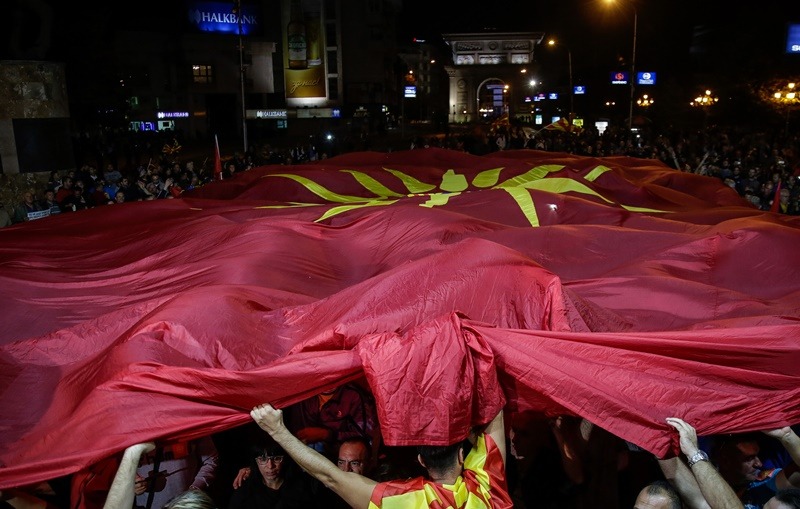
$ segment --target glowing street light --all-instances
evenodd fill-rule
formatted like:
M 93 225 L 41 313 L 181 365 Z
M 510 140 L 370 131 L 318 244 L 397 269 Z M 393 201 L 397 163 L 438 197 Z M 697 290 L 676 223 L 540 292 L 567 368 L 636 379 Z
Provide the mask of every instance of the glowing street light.
M 706 108 L 718 102 L 718 97 L 714 96 L 710 90 L 705 90 L 705 93 L 695 98 L 690 104 L 691 106 Z
M 786 106 L 786 118 L 785 133 L 788 134 L 789 122 L 789 118 L 791 107 L 795 106 L 800 103 L 800 97 L 796 91 L 796 83 L 791 82 L 787 84 L 785 89 L 775 92 L 773 95 L 775 102 Z
M 637 105 L 641 107 L 646 108 L 650 106 L 654 103 L 654 99 L 647 94 L 645 94 L 636 101 Z
M 570 110 L 569 114 L 570 124 L 572 123 L 574 115 L 574 88 L 573 84 L 572 61 L 571 51 L 568 46 L 566 49 L 568 56 L 569 87 L 570 89 Z M 554 38 L 548 41 L 548 45 L 553 46 L 557 44 Z
M 703 128 L 705 129 L 709 115 L 710 107 L 718 102 L 719 98 L 712 94 L 711 90 L 706 89 L 704 94 L 698 96 L 692 101 L 690 103 L 691 106 L 701 108 L 704 112 L 704 119 Z

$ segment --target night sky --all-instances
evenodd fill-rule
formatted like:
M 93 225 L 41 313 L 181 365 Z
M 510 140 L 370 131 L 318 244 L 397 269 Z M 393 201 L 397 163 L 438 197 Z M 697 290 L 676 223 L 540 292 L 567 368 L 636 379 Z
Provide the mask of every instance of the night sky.
M 605 0 L 553 0 L 489 2 L 469 2 L 462 0 L 404 0 L 397 30 L 403 40 L 409 40 L 414 36 L 436 41 L 443 32 L 479 32 L 484 30 L 545 32 L 566 42 L 572 51 L 576 68 L 600 66 L 630 55 L 633 32 L 633 10 L 638 11 L 637 63 L 669 69 L 689 69 L 696 54 L 710 51 L 715 59 L 747 66 L 754 59 L 767 63 L 783 54 L 787 22 L 800 23 L 800 0 L 768 0 L 756 3 L 713 0 L 617 0 L 611 5 Z M 11 0 L 0 19 L 0 59 L 12 58 L 11 38 L 28 45 L 37 40 L 47 46 L 46 58 L 55 60 L 74 58 L 76 49 L 95 48 L 101 50 L 115 27 L 145 28 L 169 27 L 173 19 L 183 20 L 183 2 L 179 0 L 160 1 L 148 0 L 110 2 L 97 4 L 64 2 L 52 0 Z M 52 6 L 54 18 L 46 40 L 38 39 L 38 20 L 30 14 L 32 7 L 39 3 Z M 343 0 L 343 10 L 362 3 L 357 0 Z M 800 68 L 799 57 L 793 66 Z
M 573 54 L 573 64 L 578 71 L 611 67 L 630 58 L 633 35 L 633 11 L 638 12 L 637 67 L 676 73 L 707 69 L 711 66 L 729 70 L 730 66 L 761 68 L 767 63 L 788 62 L 800 74 L 800 55 L 784 56 L 786 28 L 788 22 L 800 23 L 800 0 L 770 0 L 756 3 L 713 0 L 618 0 L 613 4 L 600 0 L 563 0 L 482 2 L 483 9 L 465 8 L 468 2 L 449 0 L 406 0 L 401 26 L 405 37 L 419 36 L 434 39 L 443 32 L 479 32 L 489 28 L 499 31 L 522 31 L 545 32 L 547 37 L 554 36 L 568 44 Z
M 634 7 L 638 15 L 636 68 L 640 71 L 656 71 L 663 83 L 718 87 L 722 85 L 755 80 L 769 74 L 800 78 L 800 55 L 785 55 L 785 39 L 788 22 L 800 23 L 800 0 L 766 0 L 758 3 L 714 0 L 618 0 L 613 5 L 604 0 L 557 0 L 486 2 L 458 0 L 405 0 L 397 25 L 400 41 L 410 41 L 414 36 L 440 44 L 442 33 L 496 31 L 530 31 L 556 37 L 571 50 L 576 84 L 589 84 L 592 80 L 605 79 L 610 71 L 628 69 L 632 49 Z M 11 0 L 0 20 L 0 59 L 50 60 L 67 62 L 72 77 L 87 77 L 86 87 L 99 86 L 115 79 L 111 69 L 113 32 L 117 28 L 166 29 L 185 16 L 184 2 L 179 0 L 146 0 L 109 2 L 97 4 L 63 2 L 55 0 Z M 541 46 L 536 49 L 536 63 L 545 69 L 564 68 L 564 54 Z M 39 3 L 52 7 L 53 20 L 46 33 L 42 34 L 40 21 L 31 12 Z M 360 0 L 342 0 L 343 9 L 362 6 Z M 270 34 L 277 40 L 280 34 Z

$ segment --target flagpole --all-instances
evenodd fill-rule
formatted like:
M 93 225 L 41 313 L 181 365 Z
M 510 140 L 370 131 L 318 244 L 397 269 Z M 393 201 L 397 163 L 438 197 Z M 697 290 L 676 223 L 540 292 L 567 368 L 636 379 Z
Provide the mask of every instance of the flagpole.
M 555 124 L 557 122 L 552 122 L 549 124 L 544 126 L 538 130 L 534 131 L 533 136 L 532 134 L 531 139 L 535 138 L 536 135 L 543 130 Z
M 219 147 L 217 134 L 214 135 L 215 141 L 215 152 L 214 171 L 213 169 L 214 175 L 214 179 L 221 180 L 223 179 L 221 157 Z

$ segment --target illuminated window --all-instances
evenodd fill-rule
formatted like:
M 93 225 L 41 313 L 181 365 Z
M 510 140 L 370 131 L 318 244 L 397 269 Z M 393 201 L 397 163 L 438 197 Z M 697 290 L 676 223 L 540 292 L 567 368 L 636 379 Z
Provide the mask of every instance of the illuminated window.
M 213 83 L 213 67 L 210 65 L 196 65 L 198 64 L 192 66 L 193 82 L 199 84 L 209 84 Z

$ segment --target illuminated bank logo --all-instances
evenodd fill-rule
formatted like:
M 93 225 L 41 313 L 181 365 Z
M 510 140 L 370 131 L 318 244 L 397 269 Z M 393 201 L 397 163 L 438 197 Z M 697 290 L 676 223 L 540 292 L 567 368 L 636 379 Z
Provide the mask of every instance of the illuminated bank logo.
M 235 9 L 236 3 L 224 2 L 195 2 L 189 4 L 189 21 L 191 25 L 204 32 L 209 32 L 239 34 L 240 25 L 242 35 L 249 35 L 259 30 L 258 6 L 241 4 L 241 16 Z
M 790 24 L 788 28 L 787 35 L 786 53 L 795 54 L 800 54 L 800 24 Z
M 637 79 L 636 83 L 639 85 L 656 85 L 656 72 L 638 72 L 637 75 Z
M 629 82 L 629 74 L 626 72 L 611 72 L 611 84 L 618 85 L 627 85 Z

